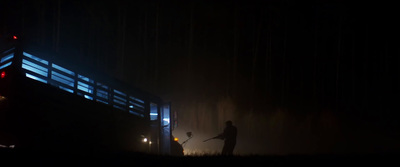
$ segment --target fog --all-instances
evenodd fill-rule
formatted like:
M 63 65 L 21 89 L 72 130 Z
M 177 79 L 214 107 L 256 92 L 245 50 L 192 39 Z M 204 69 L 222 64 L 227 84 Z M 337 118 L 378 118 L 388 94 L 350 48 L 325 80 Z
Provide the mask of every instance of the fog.
M 383 132 L 377 127 L 374 127 L 373 123 L 367 123 L 360 120 L 354 119 L 328 109 L 323 109 L 317 112 L 304 112 L 300 113 L 284 108 L 279 108 L 275 110 L 261 112 L 241 111 L 237 110 L 231 100 L 229 98 L 220 100 L 214 108 L 204 103 L 193 104 L 193 110 L 189 112 L 188 110 L 180 112 L 178 127 L 173 131 L 173 135 L 179 138 L 179 144 L 188 139 L 186 132 L 193 132 L 193 137 L 184 145 L 185 155 L 212 155 L 219 154 L 223 146 L 223 140 L 216 139 L 203 142 L 204 140 L 215 136 L 222 132 L 225 120 L 232 120 L 234 125 L 238 128 L 237 144 L 233 154 L 240 155 L 277 155 L 300 154 L 341 154 L 364 153 L 371 153 L 393 151 L 400 148 L 398 143 L 393 136 Z
M 195 135 L 185 146 L 186 152 L 196 154 L 214 154 L 221 151 L 224 142 L 220 140 L 201 141 L 221 133 L 227 120 L 231 120 L 238 129 L 237 145 L 234 153 L 242 155 L 249 154 L 296 154 L 376 152 L 399 150 L 399 92 L 399 25 L 392 21 L 398 19 L 397 9 L 380 6 L 375 2 L 362 7 L 358 3 L 352 4 L 343 1 L 309 2 L 285 0 L 258 3 L 247 1 L 189 1 L 181 2 L 159 1 L 114 1 L 110 2 L 72 1 L 43 1 L 5 1 L 2 13 L 1 35 L 18 34 L 27 46 L 37 46 L 56 53 L 54 56 L 96 71 L 101 71 L 132 86 L 161 97 L 166 102 L 172 102 L 172 111 L 178 114 L 178 126 L 172 133 L 182 141 L 186 139 L 185 132 L 190 131 Z

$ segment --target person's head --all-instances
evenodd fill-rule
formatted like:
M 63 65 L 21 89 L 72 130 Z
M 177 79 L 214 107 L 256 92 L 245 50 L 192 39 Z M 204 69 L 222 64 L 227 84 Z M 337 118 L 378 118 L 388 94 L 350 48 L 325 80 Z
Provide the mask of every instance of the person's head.
M 225 125 L 228 127 L 233 125 L 232 121 L 229 120 L 225 122 Z

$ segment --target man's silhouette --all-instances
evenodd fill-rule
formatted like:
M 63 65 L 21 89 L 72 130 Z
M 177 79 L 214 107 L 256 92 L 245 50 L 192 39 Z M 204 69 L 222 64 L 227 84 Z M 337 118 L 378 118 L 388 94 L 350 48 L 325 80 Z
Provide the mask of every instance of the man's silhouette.
M 226 126 L 222 134 L 219 135 L 214 138 L 218 138 L 224 140 L 224 145 L 221 154 L 224 155 L 232 155 L 236 144 L 237 129 L 236 127 L 232 125 L 232 121 L 226 121 L 225 124 Z

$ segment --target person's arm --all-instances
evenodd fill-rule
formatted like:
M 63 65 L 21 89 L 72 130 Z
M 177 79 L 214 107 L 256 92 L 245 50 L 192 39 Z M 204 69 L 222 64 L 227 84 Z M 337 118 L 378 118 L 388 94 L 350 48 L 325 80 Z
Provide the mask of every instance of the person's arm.
M 223 133 L 221 134 L 220 134 L 214 137 L 207 139 L 202 142 L 204 142 L 214 139 L 222 139 L 223 140 L 225 138 Z
M 224 133 L 222 133 L 220 134 L 213 138 L 218 139 L 219 139 L 223 140 L 225 137 Z
M 227 128 L 225 128 L 223 132 L 224 133 L 222 133 L 215 137 L 215 138 L 223 140 L 226 138 L 227 134 Z

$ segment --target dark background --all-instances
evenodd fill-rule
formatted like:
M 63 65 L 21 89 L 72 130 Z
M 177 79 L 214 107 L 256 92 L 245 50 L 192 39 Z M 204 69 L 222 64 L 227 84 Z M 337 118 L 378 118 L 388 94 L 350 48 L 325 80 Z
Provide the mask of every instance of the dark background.
M 357 3 L 336 0 L 308 1 L 272 0 L 261 1 L 155 1 L 87 1 L 37 0 L 33 1 L 2 1 L 0 5 L 0 36 L 18 35 L 26 45 L 35 46 L 53 51 L 62 58 L 107 74 L 131 85 L 160 96 L 167 101 L 171 101 L 174 113 L 178 115 L 178 126 L 173 134 L 185 140 L 184 131 L 193 131 L 196 137 L 185 146 L 186 153 L 214 153 L 222 148 L 222 141 L 212 141 L 205 143 L 200 142 L 222 131 L 225 120 L 232 120 L 239 130 L 236 154 L 348 153 L 386 152 L 399 150 L 399 76 L 400 72 L 398 11 L 394 5 L 380 1 Z

